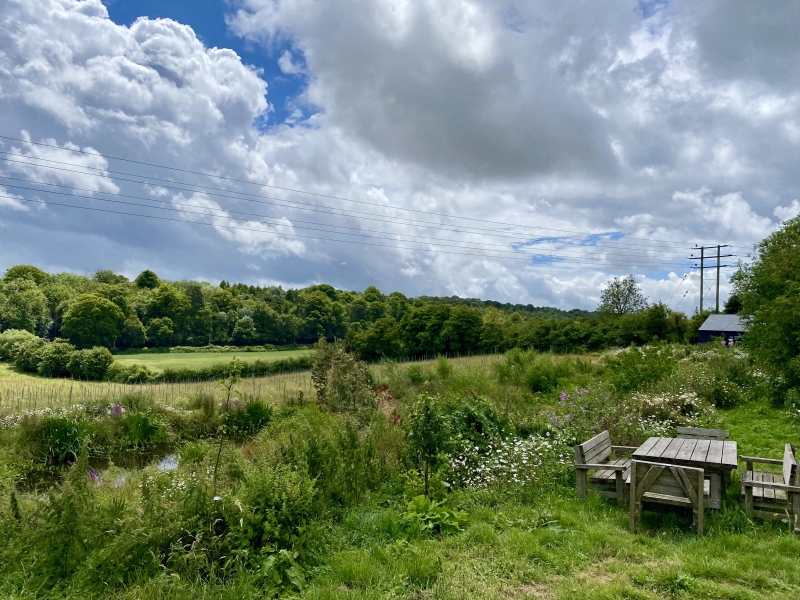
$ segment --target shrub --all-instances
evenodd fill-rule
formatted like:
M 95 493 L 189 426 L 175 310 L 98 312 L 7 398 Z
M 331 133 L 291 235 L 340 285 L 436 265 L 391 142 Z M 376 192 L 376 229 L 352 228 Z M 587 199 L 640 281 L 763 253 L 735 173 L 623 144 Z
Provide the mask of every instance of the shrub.
M 26 330 L 8 329 L 0 334 L 0 360 L 11 361 L 15 360 L 15 345 L 20 342 L 24 342 L 39 339 L 36 335 Z
M 96 347 L 89 350 L 81 350 L 74 352 L 69 363 L 69 371 L 73 378 L 87 380 L 103 380 L 113 362 L 113 357 L 107 348 L 103 347 Z
M 115 361 L 109 367 L 105 377 L 107 380 L 119 383 L 143 383 L 152 381 L 157 378 L 157 374 L 144 365 L 136 364 L 125 365 Z
M 663 343 L 640 347 L 631 347 L 612 356 L 607 356 L 604 361 L 608 370 L 610 382 L 617 392 L 624 393 L 642 389 L 647 386 L 655 384 L 674 370 L 683 354 L 676 348 Z
M 73 345 L 66 341 L 57 339 L 43 347 L 40 352 L 40 361 L 38 367 L 39 374 L 48 377 L 69 377 L 69 364 L 75 349 Z
M 442 412 L 441 408 L 434 398 L 424 394 L 419 399 L 409 414 L 407 422 L 408 430 L 408 447 L 410 458 L 416 466 L 423 470 L 424 476 L 424 495 L 428 495 L 430 487 L 430 474 L 444 462 L 444 452 L 450 439 L 450 432 L 447 421 Z
M 35 337 L 33 338 L 15 343 L 13 349 L 15 366 L 22 371 L 31 372 L 37 372 L 41 359 L 41 354 L 47 343 L 41 338 Z
M 541 354 L 533 350 L 526 350 L 514 349 L 507 352 L 496 367 L 498 377 L 501 382 L 514 384 L 527 388 L 534 393 L 544 393 L 549 392 L 557 388 L 559 381 L 572 375 L 576 372 L 586 372 L 591 370 L 591 364 L 587 361 L 557 357 L 546 354 Z
M 445 534 L 459 533 L 462 529 L 461 525 L 466 522 L 467 513 L 463 511 L 458 511 L 447 508 L 441 503 L 430 499 L 424 495 L 418 495 L 409 502 L 404 520 L 410 523 L 422 533 Z
M 272 417 L 273 412 L 272 408 L 259 401 L 250 401 L 238 409 L 234 409 L 227 413 L 224 420 L 227 429 L 235 434 L 248 435 L 256 433 L 268 424 Z
M 421 366 L 417 364 L 411 364 L 406 369 L 406 375 L 412 384 L 417 385 L 422 384 L 425 380 L 425 373 Z
M 348 352 L 341 341 L 329 344 L 322 338 L 316 346 L 312 362 L 311 376 L 317 395 L 318 401 L 325 404 L 335 411 L 367 414 L 377 409 L 377 397 L 374 391 L 374 383 L 371 371 L 354 353 Z

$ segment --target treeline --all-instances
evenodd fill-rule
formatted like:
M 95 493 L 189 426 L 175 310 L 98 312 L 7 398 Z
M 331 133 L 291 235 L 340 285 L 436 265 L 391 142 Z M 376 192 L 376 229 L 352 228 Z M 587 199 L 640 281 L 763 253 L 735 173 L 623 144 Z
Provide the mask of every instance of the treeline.
M 67 340 L 78 349 L 103 347 L 118 351 L 141 348 L 198 347 L 218 345 L 241 347 L 260 345 L 314 344 L 318 339 L 342 339 L 368 359 L 501 351 L 516 347 L 558 352 L 574 352 L 645 343 L 654 340 L 691 341 L 703 317 L 690 319 L 658 303 L 632 314 L 591 313 L 487 302 L 470 299 L 421 297 L 412 300 L 397 291 L 386 295 L 372 285 L 362 292 L 339 290 L 324 284 L 296 290 L 222 282 L 218 285 L 191 281 L 163 282 L 153 271 L 144 271 L 133 281 L 106 269 L 87 276 L 64 273 L 51 275 L 33 266 L 21 265 L 8 269 L 0 283 L 0 330 L 19 330 L 33 333 L 44 340 Z

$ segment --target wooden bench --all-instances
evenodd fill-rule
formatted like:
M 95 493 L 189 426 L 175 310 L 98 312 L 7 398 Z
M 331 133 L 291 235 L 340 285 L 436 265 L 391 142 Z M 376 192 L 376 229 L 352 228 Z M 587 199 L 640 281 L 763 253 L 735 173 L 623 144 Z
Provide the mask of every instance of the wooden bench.
M 707 440 L 718 440 L 725 441 L 729 439 L 729 431 L 725 430 L 709 429 L 678 426 L 676 438 Z
M 800 477 L 794 447 L 786 443 L 783 460 L 743 456 L 741 460 L 746 463 L 746 469 L 741 480 L 742 490 L 746 510 L 751 518 L 787 521 L 793 525 L 796 533 L 800 533 Z M 782 465 L 782 473 L 753 470 L 754 463 Z
M 661 504 L 690 508 L 693 514 L 693 528 L 700 533 L 703 533 L 705 500 L 707 487 L 703 469 L 699 468 L 634 460 L 631 463 L 629 527 L 632 534 L 636 532 L 636 524 L 640 518 L 644 503 Z
M 629 475 L 630 467 L 630 458 L 612 458 L 612 454 L 624 452 L 633 452 L 637 447 L 619 446 L 612 445 L 608 431 L 604 431 L 589 440 L 575 447 L 575 462 L 577 493 L 579 498 L 585 498 L 587 493 L 591 492 L 601 496 L 616 499 L 619 504 L 626 502 L 627 493 L 626 481 Z

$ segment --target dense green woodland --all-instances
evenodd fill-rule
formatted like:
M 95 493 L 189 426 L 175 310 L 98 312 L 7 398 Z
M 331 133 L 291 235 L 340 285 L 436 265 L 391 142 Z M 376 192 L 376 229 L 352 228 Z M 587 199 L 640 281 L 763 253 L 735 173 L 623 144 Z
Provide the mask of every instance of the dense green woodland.
M 592 313 L 456 298 L 409 298 L 398 292 L 385 295 L 372 285 L 360 293 L 338 290 L 323 284 L 297 290 L 223 283 L 218 286 L 190 281 L 166 282 L 146 270 L 133 281 L 107 270 L 85 276 L 66 273 L 51 275 L 33 266 L 21 265 L 8 269 L 0 284 L 0 330 L 24 330 L 50 340 L 65 339 L 78 348 L 104 347 L 119 350 L 146 347 L 286 344 L 315 343 L 319 338 L 347 340 L 351 347 L 369 359 L 411 356 L 502 351 L 514 347 L 563 352 L 591 350 L 612 346 L 647 343 L 655 338 L 690 342 L 702 318 L 691 320 L 657 303 L 634 314 L 605 318 Z

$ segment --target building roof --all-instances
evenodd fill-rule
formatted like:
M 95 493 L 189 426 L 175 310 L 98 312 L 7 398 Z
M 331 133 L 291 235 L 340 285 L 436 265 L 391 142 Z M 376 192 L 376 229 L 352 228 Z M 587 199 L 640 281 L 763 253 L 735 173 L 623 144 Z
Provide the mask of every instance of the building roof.
M 699 331 L 726 332 L 736 332 L 741 333 L 746 331 L 747 329 L 743 321 L 738 315 L 726 314 L 711 314 L 699 329 Z

